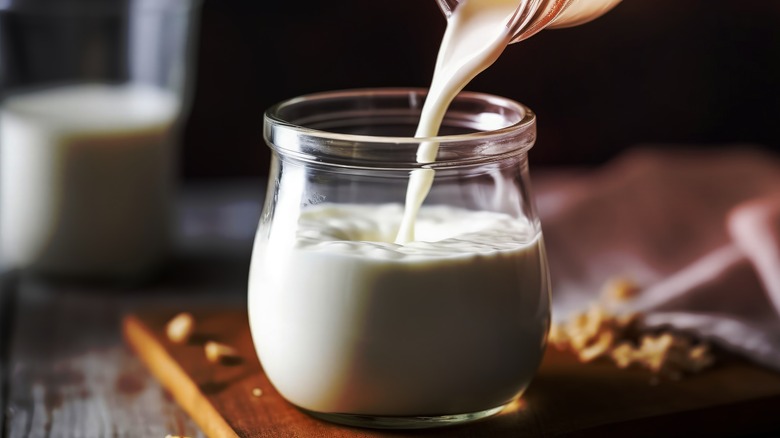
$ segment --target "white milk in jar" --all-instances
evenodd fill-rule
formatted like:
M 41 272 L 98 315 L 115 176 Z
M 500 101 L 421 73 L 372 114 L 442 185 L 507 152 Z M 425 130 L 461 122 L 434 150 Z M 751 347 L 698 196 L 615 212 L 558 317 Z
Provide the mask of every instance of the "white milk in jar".
M 298 220 L 297 239 L 292 247 L 259 240 L 254 250 L 250 282 L 249 307 L 256 348 L 264 370 L 281 394 L 295 405 L 316 412 L 395 416 L 464 414 L 505 405 L 525 389 L 541 360 L 548 323 L 547 270 L 539 232 L 532 225 L 500 213 L 471 211 L 444 206 L 421 207 L 417 221 L 417 240 L 401 246 L 392 242 L 404 211 L 399 204 L 371 205 L 319 205 L 305 209 Z
M 91 84 L 66 86 L 21 94 L 7 98 L 0 112 L 0 258 L 7 264 L 67 276 L 121 277 L 139 275 L 152 268 L 164 257 L 168 248 L 172 182 L 171 130 L 179 111 L 179 100 L 172 94 L 156 88 L 138 85 L 117 86 Z

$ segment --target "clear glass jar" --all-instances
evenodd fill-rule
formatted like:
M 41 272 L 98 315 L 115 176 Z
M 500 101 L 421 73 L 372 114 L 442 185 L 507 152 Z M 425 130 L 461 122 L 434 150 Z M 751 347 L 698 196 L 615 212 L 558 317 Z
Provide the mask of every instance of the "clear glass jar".
M 201 0 L 0 0 L 0 165 L 0 264 L 54 277 L 115 283 L 137 283 L 151 277 L 164 263 L 172 247 L 179 136 L 190 107 L 194 53 Z
M 266 201 L 257 232 L 250 269 L 248 300 L 250 326 L 258 357 L 268 378 L 285 399 L 310 414 L 334 422 L 377 428 L 419 428 L 460 423 L 496 414 L 523 393 L 535 373 L 545 350 L 550 318 L 549 275 L 541 231 L 529 183 L 527 154 L 535 140 L 535 114 L 525 106 L 503 97 L 463 91 L 449 107 L 438 138 L 412 138 L 427 91 L 419 89 L 364 89 L 319 93 L 288 100 L 266 110 L 264 136 L 273 153 Z M 434 182 L 416 219 L 416 239 L 408 244 L 393 244 L 401 220 L 410 172 L 434 171 Z M 440 143 L 436 162 L 419 164 L 415 154 L 421 142 Z

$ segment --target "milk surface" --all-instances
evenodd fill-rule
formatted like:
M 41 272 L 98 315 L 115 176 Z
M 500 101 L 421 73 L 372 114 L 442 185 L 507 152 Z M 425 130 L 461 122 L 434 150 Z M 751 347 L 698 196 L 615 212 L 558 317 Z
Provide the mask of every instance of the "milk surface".
M 385 415 L 444 415 L 479 411 L 508 403 L 527 387 L 541 359 L 549 318 L 547 271 L 540 235 L 531 224 L 500 213 L 470 211 L 443 206 L 424 206 L 419 210 L 416 241 L 402 246 L 391 242 L 403 216 L 402 205 L 321 205 L 305 209 L 298 220 L 293 243 L 283 238 L 256 241 L 250 273 L 249 313 L 255 346 L 266 374 L 285 398 L 300 407 L 319 412 Z
M 0 259 L 10 265 L 28 267 L 57 274 L 110 276 L 135 274 L 157 263 L 164 254 L 168 244 L 172 173 L 171 128 L 179 112 L 179 102 L 175 96 L 162 90 L 144 86 L 115 86 L 90 84 L 69 86 L 31 92 L 6 98 L 0 111 Z

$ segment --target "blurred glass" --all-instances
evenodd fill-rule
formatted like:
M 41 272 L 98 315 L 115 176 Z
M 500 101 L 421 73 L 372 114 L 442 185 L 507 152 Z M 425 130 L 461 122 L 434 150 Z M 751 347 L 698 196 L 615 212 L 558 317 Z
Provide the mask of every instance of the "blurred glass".
M 182 125 L 190 107 L 194 47 L 200 0 L 0 0 L 0 264 L 55 276 L 132 281 L 151 276 L 167 259 L 173 238 L 173 200 L 177 178 L 177 151 Z

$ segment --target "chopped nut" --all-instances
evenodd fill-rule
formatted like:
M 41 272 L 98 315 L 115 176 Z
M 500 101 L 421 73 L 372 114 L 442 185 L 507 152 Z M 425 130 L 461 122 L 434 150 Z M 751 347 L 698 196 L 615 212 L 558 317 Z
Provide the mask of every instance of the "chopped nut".
M 236 349 L 228 345 L 213 341 L 209 341 L 205 344 L 204 351 L 205 349 L 205 354 L 208 360 L 213 363 L 218 363 L 227 360 L 234 359 L 239 357 L 238 353 Z
M 617 277 L 607 281 L 602 291 L 602 298 L 607 301 L 618 302 L 625 302 L 635 297 L 640 290 L 640 287 L 630 279 L 621 277 Z
M 567 331 L 559 324 L 551 324 L 550 329 L 548 335 L 548 341 L 554 346 L 560 350 L 565 349 L 569 342 Z
M 714 363 L 714 357 L 710 350 L 709 345 L 705 344 L 701 344 L 692 348 L 689 352 L 688 356 L 688 360 L 686 363 L 688 371 L 693 372 L 698 372 Z
M 672 349 L 675 340 L 670 333 L 665 333 L 658 336 L 647 335 L 642 337 L 641 343 L 639 349 L 642 354 L 640 356 L 645 366 L 655 373 L 660 372 L 668 360 L 669 356 L 673 354 Z
M 599 334 L 597 340 L 590 345 L 578 352 L 579 359 L 583 362 L 589 362 L 597 358 L 607 355 L 612 347 L 615 337 L 613 333 L 608 331 L 606 331 Z
M 597 338 L 605 323 L 605 316 L 602 308 L 598 306 L 592 306 L 587 312 L 575 316 L 565 327 L 569 342 L 574 349 L 578 351 L 588 347 Z
M 615 314 L 615 310 L 605 302 L 599 302 L 594 304 L 585 311 L 574 315 L 566 322 L 551 325 L 548 341 L 559 350 L 568 350 L 574 353 L 581 362 L 590 362 L 600 358 L 611 359 L 619 368 L 640 367 L 650 371 L 657 383 L 660 377 L 676 380 L 683 378 L 684 374 L 699 372 L 714 363 L 715 359 L 706 343 L 695 345 L 689 336 L 669 330 L 652 333 L 642 332 L 641 325 L 643 315 L 637 313 Z M 636 293 L 637 287 L 626 279 L 613 280 L 604 287 L 606 295 L 614 298 L 626 299 Z
M 189 313 L 183 311 L 169 321 L 166 327 L 166 333 L 169 339 L 170 340 L 175 343 L 182 343 L 187 342 L 194 331 L 194 317 Z
M 254 397 L 258 397 L 262 396 L 263 393 L 261 389 L 259 388 L 253 388 L 252 390 L 252 394 Z
M 618 367 L 623 368 L 627 368 L 634 364 L 636 360 L 637 356 L 637 352 L 635 348 L 628 342 L 622 342 L 614 348 L 610 353 L 611 357 Z

